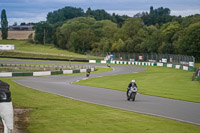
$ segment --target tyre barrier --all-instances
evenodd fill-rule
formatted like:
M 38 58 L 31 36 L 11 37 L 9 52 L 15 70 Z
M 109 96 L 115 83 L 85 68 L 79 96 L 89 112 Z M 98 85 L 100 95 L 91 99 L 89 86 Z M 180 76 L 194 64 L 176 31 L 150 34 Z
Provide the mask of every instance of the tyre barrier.
M 165 67 L 179 69 L 187 71 L 195 71 L 195 68 L 190 66 L 179 65 L 173 64 L 164 63 L 156 62 L 143 62 L 133 61 L 135 62 L 129 61 L 124 61 L 112 60 L 114 61 L 106 60 L 108 61 L 100 60 L 89 60 L 89 63 L 104 63 L 105 65 L 105 63 L 109 64 L 107 63 L 116 64 L 122 64 L 135 65 L 150 66 L 156 66 Z
M 68 70 L 52 71 L 48 71 L 32 72 L 4 72 L 0 73 L 0 77 L 17 77 L 21 76 L 19 77 L 24 76 L 48 76 L 52 75 L 67 74 L 80 73 L 87 72 L 91 72 L 96 70 L 96 68 L 94 67 L 87 69 L 80 69 Z
M 9 84 L 5 83 L 0 80 L 0 117 L 2 121 L 4 128 L 4 133 L 13 133 L 14 126 L 13 113 L 13 106 L 11 100 L 11 93 L 9 89 Z

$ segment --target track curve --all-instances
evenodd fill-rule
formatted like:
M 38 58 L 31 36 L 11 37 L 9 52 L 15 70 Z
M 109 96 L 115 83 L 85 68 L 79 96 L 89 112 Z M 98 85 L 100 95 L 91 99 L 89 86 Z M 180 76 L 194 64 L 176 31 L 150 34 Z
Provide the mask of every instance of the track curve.
M 164 98 L 138 94 L 135 102 L 130 102 L 126 100 L 126 96 L 125 92 L 120 91 L 94 87 L 71 84 L 76 81 L 84 79 L 86 75 L 72 75 L 70 76 L 62 76 L 40 77 L 29 77 L 21 79 L 13 79 L 15 82 L 27 87 L 46 92 L 82 101 L 111 107 L 131 111 L 151 115 L 172 119 L 193 124 L 200 125 L 200 103 L 196 103 L 183 101 Z M 145 68 L 132 66 L 121 65 L 121 66 L 117 65 L 113 65 L 114 71 L 104 73 L 100 73 L 92 74 L 91 78 L 95 77 L 127 73 L 133 73 L 143 71 L 145 70 Z M 14 63 L 34 63 L 30 61 L 8 61 Z M 106 65 L 89 64 L 89 65 L 101 66 L 106 67 Z M 43 63 L 47 63 L 49 62 L 37 62 L 37 64 Z M 57 62 L 53 62 L 55 64 L 60 64 Z M 60 63 L 63 64 L 65 63 Z

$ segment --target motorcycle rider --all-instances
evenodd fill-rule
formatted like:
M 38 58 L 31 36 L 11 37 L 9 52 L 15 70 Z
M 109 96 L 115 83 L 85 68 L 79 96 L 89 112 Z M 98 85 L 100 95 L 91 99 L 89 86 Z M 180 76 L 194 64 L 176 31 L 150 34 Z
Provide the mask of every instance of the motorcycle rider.
M 90 76 L 90 72 L 87 72 L 86 75 L 86 77 L 89 77 Z
M 136 82 L 135 84 L 135 80 L 132 80 L 129 84 L 127 88 L 127 95 L 128 97 L 128 93 L 131 88 L 132 87 L 136 86 L 137 88 Z

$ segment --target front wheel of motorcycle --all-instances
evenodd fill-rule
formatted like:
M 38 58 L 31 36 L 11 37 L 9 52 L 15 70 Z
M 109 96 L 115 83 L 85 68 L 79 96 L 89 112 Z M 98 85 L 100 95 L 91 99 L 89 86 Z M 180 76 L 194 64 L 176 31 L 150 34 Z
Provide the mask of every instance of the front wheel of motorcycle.
M 132 101 L 135 101 L 136 93 L 132 93 Z

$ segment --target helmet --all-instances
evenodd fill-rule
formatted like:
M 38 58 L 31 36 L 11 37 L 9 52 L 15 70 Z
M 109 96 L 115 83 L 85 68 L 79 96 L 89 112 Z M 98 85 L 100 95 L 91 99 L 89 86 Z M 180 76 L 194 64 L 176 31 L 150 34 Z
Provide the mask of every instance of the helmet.
M 133 82 L 135 82 L 135 80 L 130 81 Z

